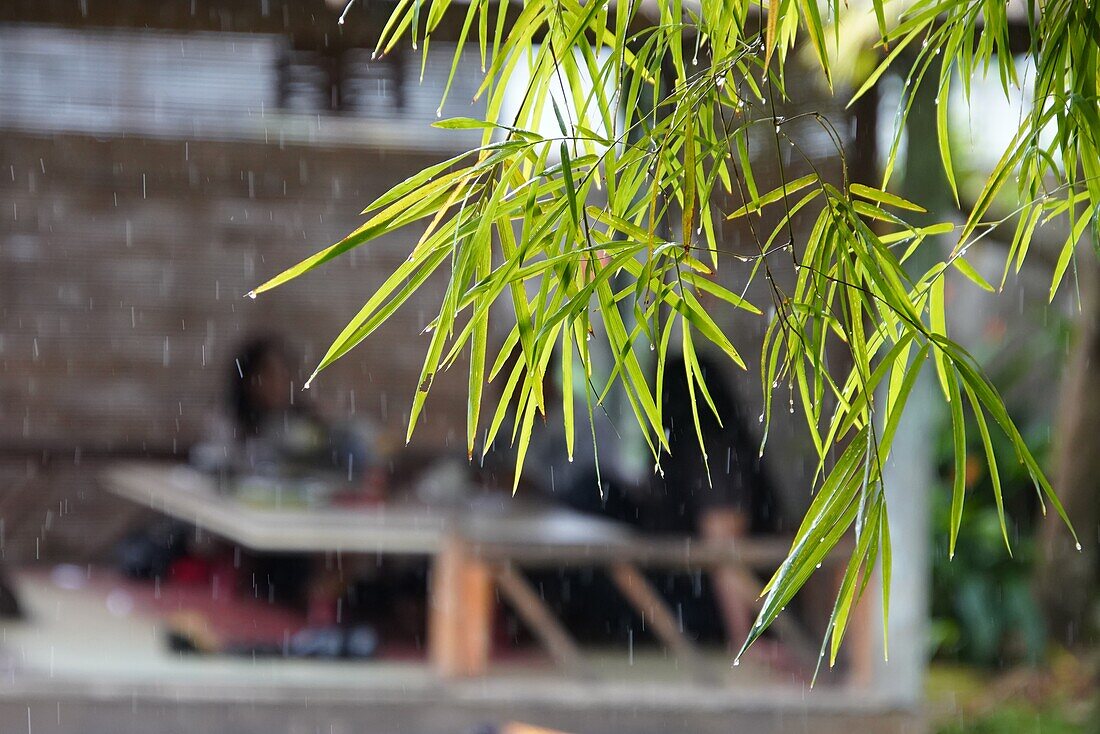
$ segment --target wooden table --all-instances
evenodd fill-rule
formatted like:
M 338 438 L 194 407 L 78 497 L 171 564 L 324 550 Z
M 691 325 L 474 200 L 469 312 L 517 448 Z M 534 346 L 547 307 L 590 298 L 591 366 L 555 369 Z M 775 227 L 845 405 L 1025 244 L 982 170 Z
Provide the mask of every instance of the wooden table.
M 561 508 L 535 504 L 507 496 L 487 496 L 458 507 L 435 507 L 409 500 L 364 507 L 256 507 L 219 491 L 213 479 L 185 465 L 130 463 L 113 466 L 102 475 L 103 485 L 111 492 L 257 551 L 413 555 L 430 558 L 429 655 L 439 674 L 449 677 L 484 674 L 489 661 L 495 590 L 511 604 L 558 664 L 581 677 L 588 672 L 579 648 L 520 571 L 532 567 L 604 567 L 624 597 L 648 622 L 656 635 L 697 678 L 709 677 L 692 642 L 685 636 L 665 602 L 639 569 L 643 567 L 690 570 L 732 566 L 769 575 L 786 556 L 789 539 L 751 539 L 717 545 L 686 538 L 659 539 L 640 537 L 621 524 Z M 792 641 L 801 633 L 783 616 L 776 622 Z
M 413 500 L 399 499 L 379 505 L 307 507 L 293 504 L 256 506 L 242 501 L 230 493 L 219 492 L 214 479 L 186 465 L 130 462 L 109 467 L 102 475 L 103 485 L 112 493 L 181 520 L 255 550 L 271 552 L 328 552 L 433 556 L 444 550 L 448 537 L 458 534 L 466 538 L 495 543 L 522 542 L 575 545 L 622 542 L 630 535 L 627 529 L 616 523 L 565 509 L 495 495 L 478 497 L 461 506 L 432 506 Z
M 539 548 L 574 549 L 617 545 L 632 542 L 633 537 L 623 525 L 565 509 L 516 500 L 508 496 L 479 497 L 461 507 L 435 507 L 409 500 L 362 507 L 253 506 L 219 490 L 214 479 L 187 466 L 149 463 L 123 463 L 107 469 L 101 478 L 106 490 L 256 551 L 428 556 L 431 561 L 431 587 L 428 653 L 440 672 L 448 676 L 480 674 L 487 668 L 491 635 L 495 567 L 469 553 L 471 547 L 509 548 L 530 543 Z M 516 574 L 503 583 L 512 591 L 523 581 Z

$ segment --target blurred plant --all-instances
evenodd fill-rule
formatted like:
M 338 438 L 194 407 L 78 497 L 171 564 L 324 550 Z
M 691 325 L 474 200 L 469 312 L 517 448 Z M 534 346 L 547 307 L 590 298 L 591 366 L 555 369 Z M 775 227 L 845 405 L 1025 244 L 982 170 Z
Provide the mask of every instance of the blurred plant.
M 1040 506 L 1025 466 L 1007 461 L 1000 466 L 1001 506 L 996 501 L 990 473 L 980 458 L 985 448 L 974 437 L 979 433 L 973 413 L 967 413 L 968 437 L 964 479 L 968 512 L 962 517 L 954 560 L 947 555 L 952 529 L 952 486 L 954 482 L 954 447 L 947 415 L 938 434 L 937 453 L 943 483 L 933 495 L 933 526 L 935 550 L 933 554 L 932 642 L 937 655 L 992 668 L 1021 661 L 1036 665 L 1045 657 L 1046 635 L 1044 620 L 1032 588 Z M 1028 383 L 1054 383 L 1059 373 L 1071 327 L 1070 319 L 1048 309 L 1045 323 L 1035 323 L 1022 313 L 1016 323 L 1017 340 L 984 356 L 983 362 L 992 365 L 990 379 L 1007 398 L 1023 436 L 1042 465 L 1049 454 L 1051 432 L 1049 406 L 1038 402 Z M 994 452 L 1011 450 L 1000 434 L 991 436 Z M 1003 507 L 1012 547 L 1006 546 L 1001 527 Z
M 1082 734 L 1086 732 L 1081 722 L 1054 708 L 1037 710 L 1029 706 L 1009 705 L 996 712 L 974 717 L 967 717 L 941 726 L 936 730 L 938 734 Z
M 991 675 L 990 671 L 935 665 L 929 674 L 928 701 L 932 731 L 943 734 L 1096 734 L 1100 729 L 1093 693 L 1097 684 L 1095 662 L 1066 653 L 1059 653 L 1043 668 L 1018 667 L 999 675 Z
M 941 101 L 941 165 L 956 190 L 944 116 L 955 70 L 968 90 L 969 79 L 994 67 L 1005 88 L 1019 83 L 1010 46 L 1010 13 L 1002 0 L 872 0 L 868 3 L 789 0 L 532 0 L 510 7 L 506 1 L 398 0 L 377 46 L 385 54 L 404 39 L 427 55 L 433 34 L 451 10 L 463 17 L 452 69 L 467 44 L 487 69 L 478 95 L 487 101 L 485 117 L 442 120 L 439 127 L 483 130 L 482 146 L 416 174 L 366 207 L 371 218 L 350 236 L 260 285 L 252 296 L 284 283 L 382 235 L 418 225 L 407 258 L 371 296 L 322 358 L 318 371 L 346 354 L 374 331 L 440 270 L 449 271 L 410 415 L 410 437 L 437 374 L 469 355 L 468 451 L 490 446 L 513 405 L 518 483 L 536 415 L 546 416 L 545 374 L 558 368 L 569 383 L 575 360 L 585 369 L 589 415 L 616 385 L 623 390 L 645 435 L 657 470 L 668 447 L 661 414 L 663 377 L 670 349 L 681 351 L 695 411 L 714 409 L 696 354 L 696 341 L 708 341 L 745 368 L 735 335 L 722 327 L 718 303 L 767 319 L 759 371 L 765 407 L 761 420 L 766 437 L 776 390 L 792 413 L 797 400 L 820 460 L 812 485 L 816 494 L 786 559 L 765 588 L 765 600 L 745 646 L 756 640 L 851 529 L 855 538 L 821 653 L 834 660 L 853 608 L 881 559 L 886 615 L 892 555 L 881 471 L 921 364 L 932 362 L 951 413 L 955 467 L 949 548 L 953 554 L 962 517 L 967 438 L 964 405 L 972 406 L 999 505 L 999 461 L 1023 464 L 1038 493 L 1064 517 L 1053 490 L 978 362 L 947 337 L 943 274 L 953 267 L 982 288 L 993 289 L 966 260 L 967 249 L 1003 222 L 986 220 L 991 202 L 1013 180 L 1025 205 L 1004 271 L 1023 262 L 1037 222 L 1057 216 L 1072 220 L 1050 289 L 1056 291 L 1086 228 L 1100 210 L 1100 118 L 1097 4 L 1073 0 L 1030 3 L 1026 23 L 1037 73 L 1035 101 L 965 219 L 950 255 L 917 270 L 913 253 L 956 228 L 949 222 L 916 227 L 905 219 L 924 208 L 887 191 L 900 138 L 895 139 L 879 186 L 851 180 L 838 128 L 823 114 L 778 115 L 796 42 L 811 48 L 822 79 L 831 90 L 844 16 L 873 16 L 875 35 L 864 43 L 882 58 L 854 96 L 864 95 L 909 48 L 908 91 L 931 80 Z M 797 123 L 817 125 L 829 135 L 843 164 L 838 180 L 825 180 L 801 145 Z M 763 280 L 767 296 L 755 303 L 715 281 L 720 256 L 749 281 Z M 494 359 L 488 344 L 490 306 L 510 301 L 516 321 Z M 752 254 L 735 253 L 718 235 L 726 219 L 742 220 L 752 234 Z M 615 361 L 608 382 L 593 379 L 589 338 L 604 340 Z M 521 63 L 530 75 L 517 110 L 507 113 L 508 82 Z M 481 413 L 485 382 L 499 376 L 505 383 L 488 426 Z M 753 169 L 752 151 L 770 151 L 780 168 L 777 182 Z M 575 422 L 571 397 L 563 402 L 565 441 L 572 451 Z M 815 221 L 805 241 L 795 241 L 793 219 L 800 211 Z M 897 111 L 899 136 L 915 96 L 905 93 Z M 811 173 L 795 178 L 783 163 L 785 150 Z M 796 273 L 792 283 L 775 276 L 781 259 Z M 1009 440 L 998 455 L 989 435 L 1000 429 Z M 764 209 L 779 213 L 777 226 L 759 224 Z M 558 129 L 545 134 L 544 113 L 552 111 Z M 638 355 L 654 351 L 655 376 Z M 1051 124 L 1058 128 L 1052 143 L 1039 135 Z
M 932 575 L 932 640 L 938 654 L 953 657 L 961 661 L 992 667 L 1022 658 L 1031 663 L 1039 663 L 1044 650 L 1045 634 L 1043 620 L 1031 588 L 1031 573 L 1035 550 L 1034 517 L 1038 510 L 1029 476 L 1020 465 L 1006 463 L 1000 476 L 1004 506 L 1026 509 L 1010 512 L 1007 521 L 1012 542 L 1011 556 L 1002 537 L 997 505 L 992 496 L 990 477 L 977 457 L 983 449 L 978 441 L 968 441 L 966 492 L 968 496 L 967 512 L 962 519 L 954 560 L 947 556 L 951 525 L 952 442 L 940 440 L 939 457 L 945 482 L 933 497 L 933 519 L 935 538 Z M 1032 446 L 1041 462 L 1048 451 L 1046 425 L 1035 426 L 1017 410 L 1017 421 L 1024 420 L 1024 437 L 1039 438 Z M 950 436 L 949 426 L 942 433 Z

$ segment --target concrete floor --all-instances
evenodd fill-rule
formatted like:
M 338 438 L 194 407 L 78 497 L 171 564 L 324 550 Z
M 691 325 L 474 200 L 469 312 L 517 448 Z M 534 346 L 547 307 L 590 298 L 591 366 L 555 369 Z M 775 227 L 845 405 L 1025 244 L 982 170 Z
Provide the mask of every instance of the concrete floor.
M 593 651 L 589 656 L 597 675 L 584 682 L 561 675 L 550 666 L 529 662 L 497 663 L 484 679 L 445 682 L 423 663 L 385 660 L 366 663 L 238 659 L 173 655 L 166 649 L 159 621 L 128 608 L 117 596 L 110 604 L 102 588 L 63 589 L 41 573 L 18 576 L 22 598 L 30 613 L 28 621 L 0 625 L 0 734 L 106 734 L 121 733 L 298 734 L 474 734 L 512 720 L 578 733 L 756 732 L 874 732 L 916 734 L 922 730 L 918 716 L 891 708 L 864 693 L 836 686 L 779 685 L 768 671 L 748 663 L 732 670 L 725 655 L 714 652 L 715 684 L 692 683 L 660 649 Z
M 856 715 L 835 713 L 774 711 L 768 712 L 737 711 L 727 713 L 604 708 L 584 711 L 557 706 L 535 707 L 520 704 L 505 706 L 456 706 L 438 702 L 415 706 L 392 704 L 327 704 L 195 702 L 138 699 L 131 701 L 29 698 L 0 701 L 0 731 L 40 734 L 269 734 L 276 732 L 290 734 L 471 734 L 491 731 L 503 721 L 521 721 L 569 732 L 661 734 L 676 732 L 768 734 L 789 733 L 850 734 L 854 731 L 896 734 L 916 734 L 922 730 L 913 718 L 896 714 Z

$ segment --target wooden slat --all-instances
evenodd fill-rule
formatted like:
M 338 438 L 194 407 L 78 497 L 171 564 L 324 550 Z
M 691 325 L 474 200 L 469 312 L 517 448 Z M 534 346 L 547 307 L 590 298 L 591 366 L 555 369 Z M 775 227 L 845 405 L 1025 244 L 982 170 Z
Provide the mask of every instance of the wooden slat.
M 685 569 L 710 568 L 732 564 L 756 570 L 771 572 L 785 559 L 790 547 L 790 539 L 782 537 L 755 537 L 727 543 L 699 542 L 689 537 L 666 540 L 627 535 L 601 543 L 583 543 L 495 542 L 480 538 L 477 546 L 471 550 L 485 561 L 510 561 L 524 567 L 593 566 L 618 561 L 628 561 L 647 568 Z M 842 542 L 824 562 L 828 565 L 841 562 L 851 546 Z
M 709 680 L 714 676 L 707 668 L 702 657 L 694 645 L 682 632 L 676 620 L 661 597 L 635 566 L 622 562 L 609 565 L 609 570 L 611 578 L 629 602 L 639 611 L 661 641 L 665 643 L 681 662 L 685 664 L 695 677 L 702 680 Z
M 539 638 L 547 651 L 559 665 L 575 675 L 586 677 L 591 677 L 591 671 L 584 661 L 581 653 L 576 643 L 523 576 L 509 564 L 497 564 L 494 569 L 495 580 L 501 593 L 514 608 L 528 626 Z

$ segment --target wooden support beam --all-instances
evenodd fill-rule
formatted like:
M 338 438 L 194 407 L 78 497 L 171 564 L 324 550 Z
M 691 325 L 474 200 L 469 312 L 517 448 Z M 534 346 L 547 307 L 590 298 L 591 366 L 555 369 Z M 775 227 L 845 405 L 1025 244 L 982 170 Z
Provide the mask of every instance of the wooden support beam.
M 703 659 L 693 643 L 684 635 L 677 621 L 659 594 L 634 564 L 619 562 L 609 565 L 609 573 L 613 581 L 629 602 L 641 613 L 656 635 L 690 671 L 699 680 L 711 680 L 715 677 L 707 668 Z
M 573 674 L 583 677 L 591 677 L 591 671 L 585 662 L 578 646 L 530 584 L 511 564 L 503 563 L 495 566 L 494 573 L 499 590 L 528 626 L 538 637 L 555 662 Z

